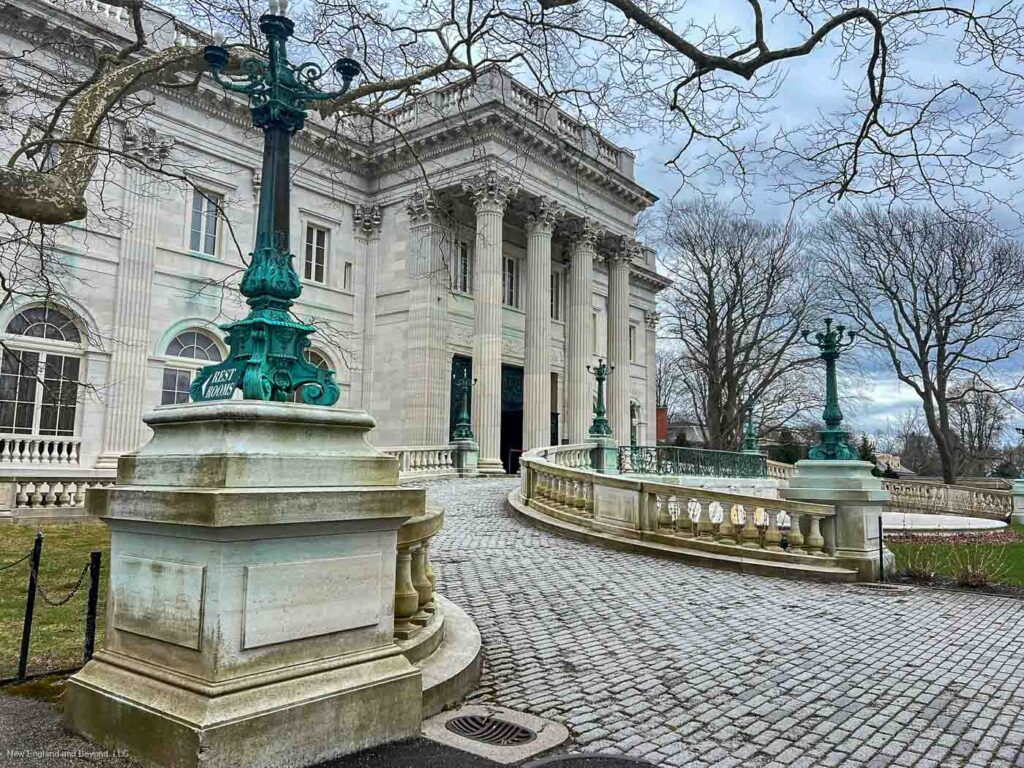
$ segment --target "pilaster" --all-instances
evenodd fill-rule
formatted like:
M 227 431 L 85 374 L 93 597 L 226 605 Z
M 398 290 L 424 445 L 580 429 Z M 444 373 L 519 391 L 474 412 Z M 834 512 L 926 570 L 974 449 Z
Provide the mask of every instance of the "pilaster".
M 148 358 L 153 276 L 156 253 L 157 224 L 160 196 L 155 188 L 157 181 L 151 169 L 158 169 L 170 153 L 173 141 L 159 136 L 155 132 L 136 129 L 125 133 L 122 139 L 124 152 L 135 161 L 124 165 L 123 200 L 124 217 L 131 225 L 121 232 L 114 309 L 112 356 L 107 383 L 107 404 L 101 453 L 96 464 L 96 468 L 114 468 L 120 455 L 135 450 L 145 438 L 147 430 L 141 418 L 146 407 L 145 392 Z
M 363 288 L 361 302 L 361 369 L 358 381 L 359 390 L 354 402 L 358 403 L 360 408 L 367 411 L 372 411 L 373 379 L 376 330 L 376 304 L 382 223 L 382 211 L 379 205 L 355 205 L 353 216 L 353 227 L 357 243 L 361 253 L 364 272 Z
M 581 219 L 573 233 L 568 276 L 568 292 L 566 334 L 565 377 L 565 415 L 566 435 L 569 443 L 574 444 L 582 443 L 587 439 L 592 405 L 591 390 L 587 366 L 593 353 L 592 347 L 591 324 L 593 308 L 593 267 L 596 240 L 601 231 L 596 223 L 587 219 Z
M 639 437 L 642 444 L 653 446 L 657 444 L 657 402 L 656 379 L 656 355 L 657 351 L 656 340 L 656 334 L 660 317 L 659 312 L 646 312 L 645 319 L 645 407 L 647 423 L 645 434 Z
M 524 403 L 523 450 L 549 445 L 550 440 L 551 398 L 550 356 L 551 249 L 554 226 L 562 212 L 550 199 L 542 198 L 535 202 L 532 212 L 527 216 L 527 239 L 525 316 Z
M 476 239 L 474 277 L 474 339 L 473 372 L 477 380 L 472 405 L 473 428 L 480 447 L 480 472 L 502 472 L 500 452 L 502 329 L 502 251 L 504 211 L 511 198 L 517 194 L 518 188 L 510 179 L 492 170 L 463 184 L 466 192 L 470 195 L 476 210 Z

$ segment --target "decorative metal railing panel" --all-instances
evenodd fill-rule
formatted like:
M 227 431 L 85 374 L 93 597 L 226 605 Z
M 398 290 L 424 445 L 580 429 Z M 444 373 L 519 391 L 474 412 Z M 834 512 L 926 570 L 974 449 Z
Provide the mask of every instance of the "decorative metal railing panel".
M 670 446 L 621 446 L 618 450 L 618 465 L 620 473 L 629 473 L 643 475 L 658 475 L 729 478 L 768 478 L 767 460 L 765 455 Z

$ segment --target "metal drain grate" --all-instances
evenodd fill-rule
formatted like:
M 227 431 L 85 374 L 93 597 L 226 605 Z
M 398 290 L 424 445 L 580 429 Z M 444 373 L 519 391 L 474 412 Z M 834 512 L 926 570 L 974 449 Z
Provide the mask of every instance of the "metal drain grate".
M 856 588 L 868 591 L 872 591 L 890 594 L 902 594 L 912 591 L 911 587 L 886 583 L 880 583 L 862 582 L 851 585 Z
M 471 715 L 465 715 L 452 718 L 445 723 L 446 729 L 460 736 L 491 745 L 502 746 L 516 746 L 532 742 L 536 737 L 536 733 L 527 727 L 491 716 Z

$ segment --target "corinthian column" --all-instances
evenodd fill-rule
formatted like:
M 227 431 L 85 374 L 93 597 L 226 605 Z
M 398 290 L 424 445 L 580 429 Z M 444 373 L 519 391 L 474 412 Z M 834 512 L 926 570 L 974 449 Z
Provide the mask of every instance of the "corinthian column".
M 595 223 L 589 220 L 582 220 L 572 241 L 568 282 L 569 295 L 568 300 L 567 325 L 565 398 L 566 402 L 566 435 L 570 443 L 580 443 L 586 440 L 592 408 L 589 374 L 586 369 L 593 352 L 591 348 L 591 325 L 593 309 L 593 266 L 595 243 L 599 230 Z
M 480 448 L 479 468 L 481 473 L 503 473 L 500 454 L 501 407 L 502 307 L 502 244 L 504 211 L 510 199 L 518 190 L 510 180 L 492 171 L 465 184 L 465 189 L 471 196 L 476 209 L 476 234 L 474 278 L 475 332 L 474 336 L 473 373 L 478 381 L 473 391 L 472 412 L 473 429 Z
M 656 352 L 657 330 L 660 317 L 659 313 L 655 311 L 650 311 L 645 314 L 646 340 L 645 362 L 646 390 L 646 402 L 645 406 L 647 422 L 646 434 L 640 437 L 641 444 L 653 446 L 657 445 L 657 405 L 656 378 Z
M 542 197 L 536 204 L 534 210 L 527 218 L 527 238 L 525 318 L 524 423 L 523 449 L 527 450 L 550 444 L 551 403 L 550 360 L 551 248 L 554 225 L 560 212 L 550 200 Z
M 112 355 L 107 384 L 107 398 L 102 449 L 96 464 L 97 469 L 115 467 L 119 456 L 137 449 L 145 438 L 147 429 L 141 418 L 146 407 L 145 389 L 149 348 L 150 310 L 156 249 L 159 196 L 154 175 L 142 165 L 131 164 L 125 166 L 123 209 L 130 226 L 121 232 L 114 309 Z M 159 167 L 169 154 L 173 142 L 159 138 L 151 129 L 147 132 L 126 132 L 123 141 L 124 151 L 149 167 Z
M 357 402 L 360 408 L 368 411 L 372 409 L 373 383 L 373 373 L 376 330 L 375 326 L 377 282 L 382 218 L 380 205 L 355 205 L 353 221 L 357 243 L 361 246 L 364 275 L 364 281 L 361 311 L 361 372 L 359 378 L 359 392 Z
M 608 381 L 608 398 L 609 420 L 616 443 L 621 446 L 630 444 L 630 416 L 629 399 L 630 377 L 629 342 L 629 307 L 630 303 L 629 274 L 633 251 L 633 243 L 625 243 L 607 255 L 608 277 L 608 328 L 607 345 L 609 362 L 615 368 Z

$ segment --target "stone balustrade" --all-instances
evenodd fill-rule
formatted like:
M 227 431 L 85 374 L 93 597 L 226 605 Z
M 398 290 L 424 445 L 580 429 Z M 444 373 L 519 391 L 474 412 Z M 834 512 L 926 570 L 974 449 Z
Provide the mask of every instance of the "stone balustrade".
M 515 501 L 539 513 L 538 517 L 594 532 L 597 538 L 610 538 L 618 541 L 636 539 L 683 553 L 692 551 L 701 562 L 735 567 L 752 559 L 765 562 L 761 572 L 771 573 L 773 567 L 783 575 L 852 581 L 856 572 L 835 566 L 836 509 L 829 505 L 726 492 L 598 473 L 586 467 L 574 468 L 557 463 L 558 457 L 572 454 L 563 447 L 532 450 L 522 457 L 523 479 Z
M 586 443 L 563 445 L 539 448 L 532 453 L 558 466 L 570 468 L 590 468 L 592 444 Z
M 786 483 L 790 481 L 795 471 L 795 465 L 771 460 L 767 460 L 767 478 Z
M 1013 497 L 1012 492 L 955 485 L 899 479 L 884 479 L 882 485 L 891 495 L 890 508 L 895 511 L 925 514 L 938 514 L 977 517 L 1007 521 L 1013 511 Z
M 31 436 L 11 434 L 0 434 L 0 465 L 18 466 L 33 465 L 43 465 L 57 467 L 78 467 L 80 459 L 80 437 L 59 437 Z
M 383 452 L 397 458 L 399 462 L 399 481 L 417 478 L 434 478 L 453 477 L 459 474 L 455 459 L 457 449 L 450 445 L 436 445 L 432 446 L 413 446 L 385 447 L 379 448 Z
M 436 582 L 436 577 L 429 558 L 429 546 L 432 539 L 442 528 L 444 517 L 441 508 L 428 509 L 424 515 L 411 518 L 402 525 L 398 532 L 394 610 L 395 617 L 394 634 L 397 640 L 407 640 L 418 634 L 429 622 L 436 609 L 434 593 Z
M 85 499 L 87 489 L 113 486 L 115 482 L 114 473 L 95 473 L 88 477 L 71 475 L 58 477 L 37 475 L 0 477 L 0 521 L 27 522 L 43 518 L 52 519 L 70 518 L 79 519 L 87 515 Z

